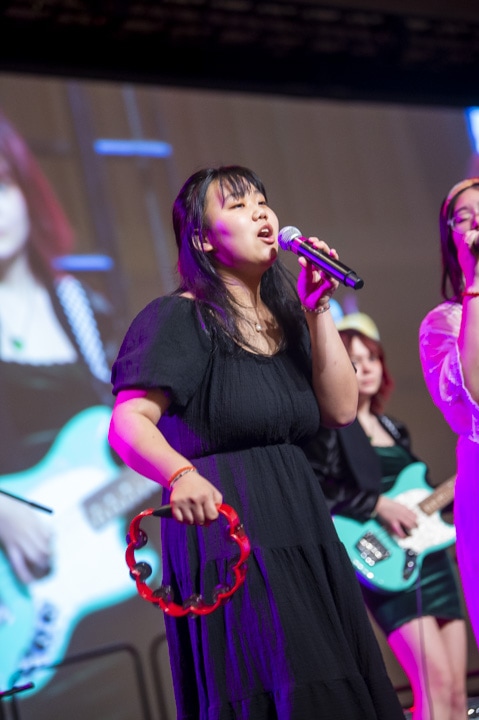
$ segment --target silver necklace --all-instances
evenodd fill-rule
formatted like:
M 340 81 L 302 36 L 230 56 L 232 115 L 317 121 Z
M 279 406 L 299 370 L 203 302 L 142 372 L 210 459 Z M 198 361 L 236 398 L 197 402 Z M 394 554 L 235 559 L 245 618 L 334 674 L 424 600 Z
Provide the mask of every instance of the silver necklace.
M 256 320 L 253 320 L 243 316 L 243 319 L 255 329 L 255 331 L 259 333 L 264 331 L 265 329 L 259 320 L 258 315 L 255 308 L 251 307 L 252 308 L 244 308 L 247 309 L 251 309 L 255 310 L 256 314 Z

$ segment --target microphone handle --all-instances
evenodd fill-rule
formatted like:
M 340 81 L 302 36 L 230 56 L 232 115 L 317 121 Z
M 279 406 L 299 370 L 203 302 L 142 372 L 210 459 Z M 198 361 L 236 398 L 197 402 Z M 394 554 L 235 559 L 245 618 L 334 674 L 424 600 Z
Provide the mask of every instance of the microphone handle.
M 312 247 L 306 243 L 301 242 L 299 247 L 294 241 L 290 247 L 297 254 L 306 257 L 309 261 L 318 266 L 334 277 L 340 282 L 346 286 L 357 290 L 363 287 L 364 281 L 351 269 L 339 261 L 329 256 L 325 253 Z

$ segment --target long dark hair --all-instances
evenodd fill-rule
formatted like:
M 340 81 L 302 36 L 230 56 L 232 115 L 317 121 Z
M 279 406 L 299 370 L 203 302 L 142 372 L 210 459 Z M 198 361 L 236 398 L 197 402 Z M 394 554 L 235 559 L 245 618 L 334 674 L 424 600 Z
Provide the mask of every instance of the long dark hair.
M 380 360 L 382 368 L 382 378 L 380 386 L 377 393 L 371 400 L 371 409 L 372 413 L 378 415 L 383 413 L 385 404 L 389 398 L 394 388 L 394 382 L 387 365 L 385 356 L 385 352 L 381 342 L 368 337 L 362 333 L 354 329 L 340 330 L 340 336 L 349 354 L 353 338 L 358 337 L 361 342 L 367 347 L 370 353 L 374 355 Z
M 51 186 L 25 141 L 0 110 L 0 156 L 6 165 L 4 172 L 21 190 L 27 206 L 30 224 L 30 235 L 28 243 L 29 258 L 33 271 L 44 279 L 56 274 L 51 266 L 54 257 L 71 252 L 74 241 L 72 228 Z
M 441 294 L 445 300 L 453 299 L 461 303 L 461 294 L 464 288 L 464 283 L 463 272 L 459 263 L 457 250 L 452 235 L 452 229 L 449 223 L 453 215 L 457 201 L 462 192 L 470 187 L 477 187 L 479 190 L 479 178 L 470 178 L 461 181 L 453 186 L 444 200 L 441 205 L 439 217 L 439 224 L 441 248 L 442 269 L 441 286 Z
M 263 183 L 254 171 L 238 165 L 202 169 L 190 176 L 181 189 L 173 205 L 173 223 L 178 251 L 178 271 L 182 282 L 174 293 L 191 292 L 204 316 L 204 310 L 208 309 L 207 315 L 224 328 L 229 336 L 243 345 L 248 344 L 238 328 L 238 320 L 241 316 L 241 312 L 211 259 L 210 254 L 200 250 L 208 230 L 205 215 L 207 190 L 213 182 L 217 183 L 224 197 L 227 193 L 239 198 L 254 190 L 267 197 Z M 281 326 L 288 343 L 297 341 L 299 329 L 304 321 L 296 291 L 293 275 L 282 265 L 281 261 L 277 260 L 263 275 L 260 286 L 260 295 Z

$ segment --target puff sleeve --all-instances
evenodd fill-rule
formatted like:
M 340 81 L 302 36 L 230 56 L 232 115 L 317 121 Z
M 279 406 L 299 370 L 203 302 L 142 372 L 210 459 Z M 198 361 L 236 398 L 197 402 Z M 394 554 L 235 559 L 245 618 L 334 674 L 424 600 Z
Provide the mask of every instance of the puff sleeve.
M 419 337 L 420 358 L 424 377 L 427 387 L 434 402 L 441 411 L 453 431 L 460 435 L 464 435 L 475 442 L 479 442 L 479 407 L 473 400 L 465 386 L 458 348 L 458 339 L 463 309 L 459 303 L 446 302 L 436 307 L 426 315 L 420 326 Z
M 133 320 L 126 334 L 112 368 L 112 383 L 114 396 L 121 390 L 134 388 L 151 389 L 161 388 L 177 406 L 185 406 L 203 379 L 211 354 L 211 340 L 199 317 L 195 302 L 187 298 L 176 296 L 164 296 L 151 301 Z

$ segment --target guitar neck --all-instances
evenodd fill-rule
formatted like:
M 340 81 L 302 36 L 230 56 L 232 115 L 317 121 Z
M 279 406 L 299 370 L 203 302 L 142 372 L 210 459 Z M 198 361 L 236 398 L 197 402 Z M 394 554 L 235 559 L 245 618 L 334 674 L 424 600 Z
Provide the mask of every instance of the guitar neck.
M 124 468 L 118 477 L 104 486 L 83 501 L 84 511 L 91 525 L 95 530 L 99 530 L 111 520 L 130 511 L 137 503 L 149 497 L 161 489 L 159 485 L 128 468 Z
M 452 501 L 454 497 L 455 477 L 454 477 L 438 486 L 431 494 L 418 504 L 419 508 L 428 515 L 430 515 L 436 511 L 444 508 Z

